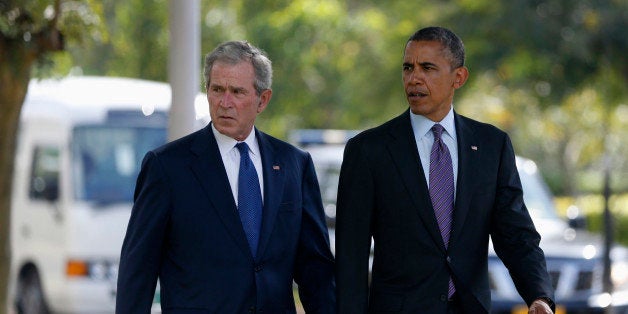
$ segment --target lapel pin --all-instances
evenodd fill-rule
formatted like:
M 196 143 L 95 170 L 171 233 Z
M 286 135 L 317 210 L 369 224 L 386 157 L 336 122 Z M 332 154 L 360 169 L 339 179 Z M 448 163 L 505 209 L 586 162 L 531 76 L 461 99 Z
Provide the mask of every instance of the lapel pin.
M 478 149 L 478 147 L 476 146 L 471 146 L 471 149 L 475 151 L 479 150 Z
M 272 169 L 273 167 L 273 170 L 280 170 L 280 166 L 278 165 L 273 165 Z

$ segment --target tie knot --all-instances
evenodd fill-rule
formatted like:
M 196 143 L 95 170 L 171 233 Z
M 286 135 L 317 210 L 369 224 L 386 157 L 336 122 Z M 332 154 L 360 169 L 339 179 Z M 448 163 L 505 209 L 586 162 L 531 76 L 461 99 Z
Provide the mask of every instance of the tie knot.
M 435 138 L 435 140 L 437 139 L 441 139 L 441 135 L 442 135 L 444 129 L 442 125 L 438 124 L 434 124 L 432 128 L 431 129 Z
M 235 146 L 239 151 L 242 156 L 247 155 L 248 157 L 248 145 L 244 142 L 239 142 L 241 143 L 237 143 Z

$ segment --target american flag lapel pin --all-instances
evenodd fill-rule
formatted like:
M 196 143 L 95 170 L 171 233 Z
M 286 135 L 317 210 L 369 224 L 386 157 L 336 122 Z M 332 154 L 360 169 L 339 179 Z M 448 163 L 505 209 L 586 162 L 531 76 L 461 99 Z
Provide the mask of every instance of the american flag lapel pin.
M 273 167 L 273 170 L 280 170 L 280 166 L 278 165 L 273 165 L 272 169 Z
M 478 149 L 478 147 L 473 145 L 471 147 L 472 150 L 477 151 Z

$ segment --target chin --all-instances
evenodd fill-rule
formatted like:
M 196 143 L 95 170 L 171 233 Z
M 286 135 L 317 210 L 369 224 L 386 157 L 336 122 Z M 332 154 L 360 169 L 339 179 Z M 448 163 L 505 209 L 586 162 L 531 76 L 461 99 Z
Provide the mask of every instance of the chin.
M 227 136 L 232 137 L 233 137 L 234 132 L 235 131 L 230 128 L 223 125 L 215 125 L 216 129 L 220 133 Z
M 410 108 L 411 112 L 417 115 L 425 115 L 429 113 L 428 108 L 424 108 L 426 107 L 421 105 L 415 104 L 410 104 Z

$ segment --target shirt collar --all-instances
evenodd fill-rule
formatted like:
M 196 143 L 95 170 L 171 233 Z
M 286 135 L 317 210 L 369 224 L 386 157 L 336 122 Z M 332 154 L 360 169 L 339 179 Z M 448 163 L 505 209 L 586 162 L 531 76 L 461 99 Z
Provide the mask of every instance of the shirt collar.
M 218 145 L 221 152 L 228 152 L 232 149 L 234 149 L 236 144 L 240 142 L 232 138 L 221 133 L 217 130 L 213 124 L 211 123 L 212 131 L 216 139 Z M 255 129 L 253 129 L 244 141 L 249 147 L 251 153 L 256 156 L 260 156 L 259 146 L 256 139 Z
M 435 122 L 421 115 L 414 114 L 410 109 L 410 116 L 412 128 L 414 133 L 420 137 L 417 138 L 420 138 L 431 132 L 432 126 L 436 123 L 442 125 L 446 133 L 450 135 L 455 141 L 456 139 L 453 105 L 452 105 L 447 115 L 439 122 Z

